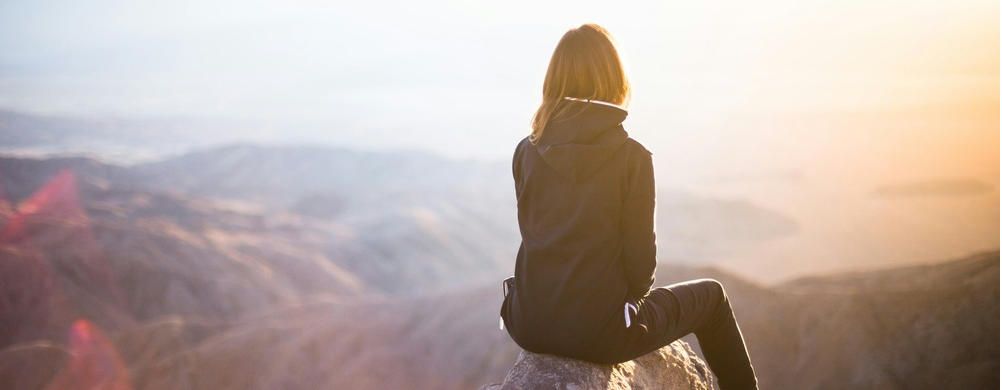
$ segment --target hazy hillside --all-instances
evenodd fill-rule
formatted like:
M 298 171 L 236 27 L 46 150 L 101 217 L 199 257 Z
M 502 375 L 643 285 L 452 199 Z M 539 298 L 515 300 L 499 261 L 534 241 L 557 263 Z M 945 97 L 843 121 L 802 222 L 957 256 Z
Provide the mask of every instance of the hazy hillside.
M 323 387 L 369 389 L 396 388 L 467 389 L 501 379 L 519 350 L 497 326 L 498 292 L 494 285 L 395 301 L 379 299 L 345 300 L 308 300 L 303 303 L 260 311 L 223 326 L 177 318 L 156 321 L 118 333 L 113 339 L 138 388 L 308 388 Z M 895 389 L 992 388 L 998 377 L 998 253 L 992 253 L 930 266 L 824 278 L 817 289 L 798 280 L 782 286 L 761 287 L 713 270 L 664 267 L 660 272 L 679 279 L 701 276 L 716 276 L 728 286 L 764 388 L 856 388 Z M 0 361 L 34 357 L 39 375 L 59 370 L 45 365 L 60 364 L 67 357 L 47 352 L 46 346 L 28 346 L 0 352 Z M 887 287 L 871 284 L 889 279 L 903 283 L 892 297 L 874 295 Z M 918 273 L 932 284 L 920 288 L 911 281 Z M 966 282 L 956 283 L 956 272 L 963 272 Z
M 456 161 L 421 152 L 400 151 L 396 152 L 370 152 L 326 147 L 233 145 L 203 150 L 137 166 L 133 169 L 155 187 L 196 195 L 257 201 L 269 206 L 288 207 L 306 197 L 327 194 L 337 194 L 345 197 L 351 202 L 386 201 L 387 196 L 405 204 L 413 197 L 429 198 L 447 195 L 456 191 L 477 191 L 474 195 L 492 197 L 495 188 L 506 188 L 511 180 L 504 163 L 487 163 L 475 161 Z
M 411 289 L 478 284 L 510 273 L 518 242 L 514 197 L 508 164 L 456 161 L 421 153 L 377 153 L 315 147 L 267 147 L 240 145 L 195 152 L 156 162 L 123 167 L 84 158 L 33 159 L 0 157 L 0 189 L 7 188 L 11 199 L 22 199 L 63 169 L 73 169 L 84 194 L 126 190 L 160 194 L 177 199 L 190 199 L 222 209 L 309 226 L 319 239 L 314 248 L 378 290 L 393 293 L 406 293 Z M 695 263 L 710 262 L 763 242 L 796 233 L 798 223 L 777 212 L 740 200 L 708 198 L 665 188 L 658 193 L 658 237 L 662 259 Z
M 518 244 L 513 187 L 509 163 L 502 162 L 455 161 L 423 153 L 379 153 L 317 147 L 270 147 L 237 145 L 204 150 L 138 166 L 130 170 L 143 178 L 146 184 L 161 190 L 261 204 L 316 218 L 338 221 L 354 226 L 364 226 L 365 236 L 390 231 L 403 236 L 381 237 L 374 242 L 415 242 L 407 254 L 397 255 L 395 246 L 383 246 L 390 256 L 414 259 L 413 249 L 428 246 L 427 257 L 446 256 L 456 263 L 471 258 L 480 264 L 490 258 L 495 272 L 510 272 L 512 257 Z M 712 198 L 674 189 L 662 189 L 658 193 L 657 224 L 660 255 L 665 259 L 695 263 L 713 262 L 763 242 L 793 235 L 798 231 L 798 222 L 781 213 L 742 199 Z M 417 229 L 401 227 L 400 223 L 434 227 L 439 233 L 431 239 Z M 444 246 L 436 243 L 442 236 L 458 242 Z
M 324 170 L 306 167 L 292 175 L 252 165 L 237 181 L 212 180 L 267 154 L 283 156 L 291 151 L 236 147 L 219 151 L 219 161 L 204 156 L 182 164 L 188 157 L 135 167 L 121 167 L 80 158 L 58 159 L 0 158 L 0 329 L 0 388 L 26 388 L 101 380 L 125 381 L 139 388 L 309 388 L 313 387 L 466 389 L 501 380 L 518 349 L 498 327 L 499 277 L 509 273 L 517 241 L 509 195 L 476 196 L 487 176 L 463 171 L 471 167 L 432 158 L 424 169 L 455 170 L 439 194 L 407 189 L 424 185 L 407 176 L 373 174 L 372 186 L 344 171 L 315 185 L 308 178 Z M 998 386 L 999 255 L 997 251 L 942 263 L 808 277 L 770 285 L 754 283 L 714 268 L 683 268 L 664 259 L 690 254 L 698 260 L 795 233 L 799 225 L 785 216 L 742 201 L 706 198 L 678 191 L 660 191 L 658 225 L 662 248 L 658 284 L 698 277 L 718 277 L 728 288 L 765 388 L 961 388 Z M 379 155 L 349 153 L 330 164 L 354 164 L 362 171 Z M 315 201 L 321 209 L 332 199 L 344 202 L 320 216 L 294 209 Z M 316 163 L 293 157 L 274 157 L 291 165 Z M 271 203 L 290 194 L 299 201 Z M 326 153 L 317 152 L 315 158 L 334 159 Z
M 663 153 L 656 156 L 659 188 L 657 215 L 659 253 L 664 261 L 721 267 L 758 282 L 773 283 L 805 275 L 879 268 L 933 261 L 998 247 L 998 186 L 991 176 L 933 172 L 873 177 L 799 169 L 741 174 L 700 174 L 694 167 L 665 164 L 674 157 Z M 332 256 L 372 253 L 372 242 L 385 242 L 391 238 L 419 244 L 419 249 L 403 251 L 401 246 L 385 246 L 393 264 L 412 263 L 411 259 L 448 259 L 444 263 L 463 264 L 473 258 L 487 259 L 474 269 L 471 282 L 485 281 L 477 276 L 510 272 L 510 260 L 518 245 L 510 165 L 506 159 L 483 161 L 450 159 L 424 152 L 396 150 L 366 151 L 315 145 L 225 145 L 226 140 L 203 140 L 183 147 L 148 140 L 143 144 L 158 146 L 137 165 L 111 168 L 132 178 L 108 182 L 186 197 L 210 198 L 264 212 L 284 211 L 347 226 L 358 237 L 386 236 L 354 243 L 355 249 L 332 248 Z M 43 129 L 37 137 L 51 133 L 46 121 L 31 115 L 10 121 L 11 140 L 35 136 L 29 129 Z M 119 161 L 136 161 L 114 157 L 122 153 L 95 149 L 69 138 L 66 147 L 54 146 L 47 152 L 86 151 Z M 402 286 L 384 277 L 387 271 L 367 262 L 358 266 L 388 289 Z M 440 271 L 430 271 L 406 283 L 452 283 Z M 103 132 L 89 133 L 94 142 L 127 141 L 131 136 L 110 136 Z M 54 173 L 20 175 L 37 184 Z M 457 229 L 464 242 L 443 244 L 441 237 L 452 237 Z M 73 125 L 73 133 L 97 124 L 84 121 Z M 121 123 L 108 131 L 129 133 L 134 129 Z M 13 142 L 0 146 L 5 151 L 21 151 Z M 198 136 L 198 130 L 180 129 L 182 133 Z M 145 139 L 141 128 L 133 136 Z M 134 150 L 122 146 L 123 154 Z
M 416 289 L 428 290 L 450 286 L 474 284 L 495 278 L 503 273 L 516 249 L 513 216 L 499 217 L 505 209 L 487 204 L 485 198 L 452 194 L 436 197 L 416 191 L 405 193 L 389 193 L 360 185 L 349 193 L 359 200 L 345 213 L 334 218 L 313 218 L 254 203 L 248 199 L 215 199 L 159 187 L 157 175 L 141 176 L 137 169 L 113 166 L 82 158 L 52 159 L 0 158 L 0 191 L 17 200 L 24 199 L 68 169 L 78 185 L 82 206 L 99 229 L 97 238 L 111 247 L 129 251 L 133 257 L 146 253 L 159 259 L 156 240 L 142 246 L 118 237 L 113 228 L 120 227 L 128 238 L 144 232 L 180 236 L 199 249 L 220 250 L 235 258 L 250 257 L 266 263 L 283 263 L 283 267 L 249 265 L 248 261 L 234 262 L 267 273 L 302 272 L 307 276 L 317 273 L 314 268 L 291 270 L 300 261 L 330 268 L 318 274 L 337 273 L 374 292 L 407 294 Z M 201 274 L 203 270 L 194 267 L 186 272 Z M 314 284 L 298 281 L 305 289 Z M 194 254 L 186 254 L 183 259 L 195 258 Z
M 305 294 L 324 293 L 341 297 L 377 292 L 323 254 L 327 229 L 279 215 L 265 216 L 228 210 L 207 202 L 181 199 L 168 195 L 137 191 L 97 189 L 98 184 L 80 184 L 90 191 L 77 191 L 79 180 L 68 170 L 54 176 L 28 198 L 15 205 L 0 201 L 0 247 L 4 257 L 1 287 L 5 293 L 32 299 L 8 301 L 5 312 L 39 312 L 44 317 L 47 308 L 60 315 L 5 330 L 4 338 L 23 339 L 36 332 L 46 332 L 50 329 L 40 323 L 48 323 L 59 332 L 75 317 L 94 318 L 100 325 L 114 329 L 167 314 L 189 315 L 225 319 L 263 307 L 296 300 Z
M 660 267 L 657 280 L 664 283 L 698 277 L 714 277 L 723 281 L 729 292 L 758 373 L 764 388 L 958 389 L 998 388 L 999 364 L 999 254 L 996 250 L 946 262 L 873 271 L 804 278 L 766 287 L 748 283 L 718 270 Z

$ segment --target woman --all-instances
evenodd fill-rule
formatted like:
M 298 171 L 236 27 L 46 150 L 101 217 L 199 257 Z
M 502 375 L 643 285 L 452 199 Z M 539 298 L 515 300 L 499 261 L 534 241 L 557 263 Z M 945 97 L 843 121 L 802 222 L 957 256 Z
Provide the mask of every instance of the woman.
M 630 87 L 610 36 L 601 26 L 587 24 L 566 32 L 554 51 L 543 86 L 543 100 L 532 122 L 532 133 L 518 144 L 512 160 L 522 241 L 517 257 L 514 280 L 507 280 L 501 321 L 515 342 L 528 351 L 554 354 L 601 363 L 617 363 L 631 360 L 666 345 L 690 333 L 695 333 L 708 363 L 717 376 L 722 389 L 756 388 L 756 380 L 741 334 L 722 286 L 714 280 L 705 279 L 653 289 L 656 247 L 654 229 L 655 188 L 651 152 L 629 136 L 621 124 L 628 114 L 622 107 L 629 99 Z

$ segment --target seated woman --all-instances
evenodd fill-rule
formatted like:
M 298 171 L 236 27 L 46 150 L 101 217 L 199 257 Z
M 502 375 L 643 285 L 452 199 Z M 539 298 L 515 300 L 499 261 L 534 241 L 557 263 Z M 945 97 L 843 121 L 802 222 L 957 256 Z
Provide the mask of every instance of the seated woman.
M 502 320 L 512 339 L 524 349 L 602 363 L 625 362 L 662 347 L 692 332 L 696 335 L 708 364 L 716 375 L 722 389 L 755 389 L 758 384 L 742 336 L 723 287 L 717 281 L 704 279 L 652 289 L 656 259 L 654 224 L 655 188 L 651 153 L 640 143 L 629 137 L 622 124 L 628 113 L 622 108 L 628 99 L 630 87 L 610 35 L 598 25 L 589 24 L 567 31 L 555 49 L 543 84 L 543 100 L 533 120 L 532 133 L 518 144 L 512 161 L 522 242 L 518 252 L 513 281 L 501 309 Z

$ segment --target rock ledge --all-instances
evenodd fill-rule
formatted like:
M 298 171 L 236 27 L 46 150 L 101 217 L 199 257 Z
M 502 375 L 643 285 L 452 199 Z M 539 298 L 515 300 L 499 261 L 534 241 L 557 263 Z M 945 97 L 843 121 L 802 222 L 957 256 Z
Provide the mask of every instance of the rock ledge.
M 480 390 L 542 389 L 587 390 L 606 389 L 610 390 L 633 389 L 687 389 L 710 390 L 714 388 L 712 384 L 712 375 L 706 365 L 684 341 L 679 340 L 667 346 L 631 361 L 613 365 L 598 364 L 561 357 L 522 351 L 503 383 L 484 385 Z

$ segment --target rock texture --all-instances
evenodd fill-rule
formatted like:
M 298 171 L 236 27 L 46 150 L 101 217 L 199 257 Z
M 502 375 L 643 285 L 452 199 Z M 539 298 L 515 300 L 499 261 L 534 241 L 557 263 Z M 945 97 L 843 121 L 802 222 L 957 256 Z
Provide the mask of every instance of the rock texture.
M 539 389 L 574 390 L 615 389 L 713 389 L 712 376 L 707 366 L 684 341 L 677 341 L 669 345 L 629 362 L 613 365 L 596 364 L 557 356 L 539 354 L 523 351 L 502 383 L 483 386 L 480 390 Z

